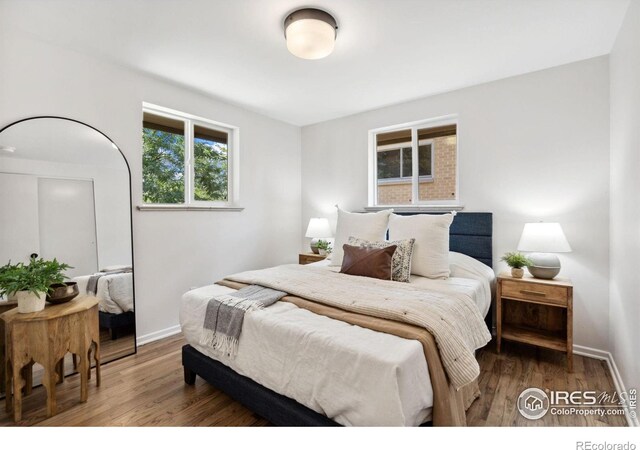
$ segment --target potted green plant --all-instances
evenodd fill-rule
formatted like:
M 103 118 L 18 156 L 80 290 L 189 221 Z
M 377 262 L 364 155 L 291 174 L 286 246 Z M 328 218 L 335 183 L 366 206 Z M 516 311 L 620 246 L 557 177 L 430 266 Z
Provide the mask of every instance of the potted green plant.
M 18 303 L 18 312 L 23 313 L 37 312 L 44 309 L 46 296 L 52 284 L 63 283 L 66 277 L 63 272 L 71 267 L 54 259 L 48 260 L 32 257 L 28 264 L 21 263 L 13 264 L 9 263 L 4 266 L 0 267 L 0 294 L 15 298 Z
M 524 270 L 523 267 L 526 267 L 532 264 L 531 260 L 524 255 L 518 252 L 507 252 L 500 260 L 506 262 L 509 267 L 511 267 L 511 273 L 512 277 L 517 278 L 522 278 L 524 274 Z
M 331 252 L 332 248 L 329 242 L 325 240 L 320 239 L 317 244 L 317 247 L 320 255 L 325 256 L 326 256 Z

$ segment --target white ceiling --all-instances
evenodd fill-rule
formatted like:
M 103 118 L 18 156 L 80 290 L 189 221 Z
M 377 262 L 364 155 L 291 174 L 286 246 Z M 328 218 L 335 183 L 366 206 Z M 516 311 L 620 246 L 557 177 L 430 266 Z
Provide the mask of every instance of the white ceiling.
M 630 0 L 318 0 L 308 3 L 297 0 L 1 0 L 3 22 L 54 43 L 104 58 L 207 93 L 219 98 L 297 125 L 305 125 L 459 88 L 546 68 L 609 53 Z M 299 59 L 288 53 L 283 36 L 282 22 L 287 13 L 301 6 L 314 6 L 331 12 L 338 21 L 339 29 L 334 53 L 325 59 L 313 61 Z

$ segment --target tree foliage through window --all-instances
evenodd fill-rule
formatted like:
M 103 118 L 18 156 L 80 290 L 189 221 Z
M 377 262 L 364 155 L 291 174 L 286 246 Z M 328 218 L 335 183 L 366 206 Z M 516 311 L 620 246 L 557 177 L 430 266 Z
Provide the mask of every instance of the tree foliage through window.
M 209 140 L 196 138 L 194 141 L 194 167 L 195 171 L 194 186 L 194 199 L 197 201 L 226 201 L 228 196 L 227 194 L 228 186 L 227 182 L 228 178 L 228 164 L 227 145 Z
M 143 132 L 143 199 L 145 203 L 158 204 L 180 204 L 185 203 L 185 135 L 144 127 Z M 204 138 L 195 138 L 193 142 L 193 201 L 228 201 L 228 148 L 227 144 Z
M 184 159 L 185 144 L 183 135 L 147 128 L 143 128 L 143 199 L 145 203 L 174 204 L 184 203 L 185 197 L 185 187 L 184 176 L 185 172 Z

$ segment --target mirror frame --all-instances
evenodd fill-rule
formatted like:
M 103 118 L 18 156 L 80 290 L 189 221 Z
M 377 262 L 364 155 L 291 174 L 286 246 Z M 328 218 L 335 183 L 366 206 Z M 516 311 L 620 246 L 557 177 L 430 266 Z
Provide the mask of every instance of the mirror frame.
M 85 122 L 79 120 L 61 116 L 47 115 L 42 115 L 38 116 L 33 116 L 15 121 L 1 128 L 0 133 L 9 128 L 20 123 L 32 120 L 41 119 L 53 119 L 64 120 L 82 125 L 92 129 L 105 137 L 120 154 L 126 165 L 128 173 L 129 189 L 129 208 L 130 236 L 132 271 L 133 301 L 135 314 L 137 314 L 136 293 L 134 246 L 133 212 L 132 183 L 131 171 L 130 166 L 126 157 L 118 145 L 106 134 L 97 128 Z M 104 363 L 105 364 L 133 355 L 137 354 L 138 345 L 137 342 L 137 316 L 134 315 L 134 348 L 132 353 L 118 357 L 114 359 Z

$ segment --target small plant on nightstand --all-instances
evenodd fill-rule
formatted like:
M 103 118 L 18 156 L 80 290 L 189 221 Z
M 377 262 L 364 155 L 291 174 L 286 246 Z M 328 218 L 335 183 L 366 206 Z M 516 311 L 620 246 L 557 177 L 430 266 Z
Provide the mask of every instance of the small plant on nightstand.
M 507 252 L 500 260 L 506 262 L 509 267 L 511 267 L 511 273 L 512 277 L 517 278 L 522 278 L 524 274 L 524 267 L 530 266 L 531 262 L 526 256 L 518 252 Z
M 326 256 L 331 252 L 332 248 L 329 242 L 322 239 L 318 241 L 317 246 L 320 255 L 325 256 Z

